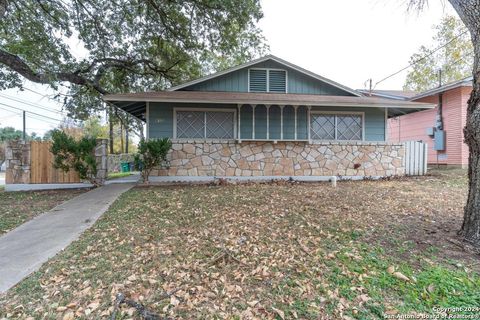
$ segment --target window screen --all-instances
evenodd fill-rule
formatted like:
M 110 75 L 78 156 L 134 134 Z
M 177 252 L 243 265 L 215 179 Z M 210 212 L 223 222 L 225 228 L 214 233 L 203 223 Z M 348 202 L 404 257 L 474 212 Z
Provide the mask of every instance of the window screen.
M 176 138 L 198 138 L 221 139 L 234 139 L 234 112 L 225 111 L 176 111 Z
M 318 140 L 363 140 L 363 122 L 362 115 L 350 114 L 311 114 L 311 139 Z

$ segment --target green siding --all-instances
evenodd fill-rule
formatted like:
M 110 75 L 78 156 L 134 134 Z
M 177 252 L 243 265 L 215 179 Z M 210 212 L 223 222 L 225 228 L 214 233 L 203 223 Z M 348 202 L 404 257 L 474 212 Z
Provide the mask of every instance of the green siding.
M 267 111 L 266 106 L 262 105 L 257 105 L 254 110 L 255 114 L 255 139 L 267 139 Z
M 279 106 L 273 105 L 274 106 L 270 106 L 269 113 L 270 114 L 269 121 L 269 138 L 272 139 L 280 139 L 281 137 L 281 111 Z
M 220 104 L 216 105 L 211 105 L 183 103 L 155 103 L 151 102 L 149 105 L 149 120 L 148 118 L 149 123 L 148 134 L 149 138 L 165 138 L 163 137 L 173 138 L 174 108 L 225 108 L 237 109 L 237 105 L 224 105 Z
M 173 117 L 174 107 L 195 108 L 230 108 L 237 109 L 237 105 L 214 105 L 192 104 L 150 103 L 149 112 L 149 138 L 173 137 Z M 312 107 L 312 111 L 329 111 L 364 112 L 365 136 L 366 141 L 385 141 L 385 116 L 384 109 L 380 108 Z M 248 105 L 243 105 L 240 114 L 240 127 L 242 139 L 252 139 L 252 108 Z M 265 106 L 258 105 L 255 109 L 255 125 L 256 139 L 266 139 L 267 127 L 266 110 Z M 283 121 L 284 119 L 283 131 L 284 139 L 294 139 L 294 109 L 290 106 L 285 106 L 283 112 Z M 269 133 L 270 139 L 280 139 L 280 111 L 278 106 L 270 106 L 271 112 L 269 122 Z M 297 110 L 297 139 L 307 139 L 307 108 L 301 105 Z
M 328 84 L 324 82 L 287 67 L 272 60 L 269 60 L 232 72 L 228 74 L 180 89 L 186 91 L 209 91 L 232 92 L 248 92 L 248 68 L 265 68 L 282 69 L 287 70 L 288 86 L 287 93 L 302 94 L 334 95 L 345 96 L 352 96 L 352 94 L 348 92 Z

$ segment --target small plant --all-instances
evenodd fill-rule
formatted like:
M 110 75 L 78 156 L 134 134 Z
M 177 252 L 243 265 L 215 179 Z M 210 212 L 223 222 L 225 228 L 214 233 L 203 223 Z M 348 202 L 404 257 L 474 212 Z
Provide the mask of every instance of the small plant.
M 60 130 L 54 130 L 52 133 L 52 145 L 50 149 L 54 156 L 54 167 L 67 172 L 73 169 L 78 173 L 81 179 L 90 181 L 93 185 L 98 185 L 98 181 L 96 180 L 97 168 L 94 152 L 96 145 L 96 138 L 84 137 L 79 140 L 77 140 Z
M 162 139 L 152 139 L 146 140 L 142 139 L 138 146 L 138 155 L 140 156 L 135 157 L 135 163 L 141 163 L 140 168 L 141 176 L 144 183 L 148 183 L 148 178 L 152 170 L 166 160 L 166 157 L 172 145 L 171 141 L 167 137 Z

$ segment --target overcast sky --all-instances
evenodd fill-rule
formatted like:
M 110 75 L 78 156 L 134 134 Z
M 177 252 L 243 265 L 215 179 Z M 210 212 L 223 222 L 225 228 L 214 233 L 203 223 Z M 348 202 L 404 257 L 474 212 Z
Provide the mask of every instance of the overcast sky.
M 423 13 L 406 13 L 406 0 L 337 0 L 333 1 L 321 0 L 261 0 L 265 18 L 259 23 L 269 44 L 272 54 L 354 89 L 363 88 L 366 80 L 372 78 L 374 83 L 408 65 L 409 57 L 422 45 L 431 45 L 433 33 L 432 26 L 438 23 L 444 14 L 455 14 L 448 2 L 440 0 L 431 0 L 428 8 Z M 28 91 L 9 90 L 0 93 L 0 127 L 11 126 L 22 129 L 21 111 L 12 111 L 5 104 L 38 113 L 50 117 L 50 119 L 32 115 L 27 117 L 27 131 L 42 134 L 55 126 L 59 122 L 54 120 L 63 117 L 57 112 L 62 108 L 43 95 L 53 93 L 41 86 L 32 84 L 27 86 L 42 95 Z M 401 89 L 405 79 L 406 71 L 379 84 L 376 89 Z M 2 94 L 51 109 L 52 112 L 3 97 Z

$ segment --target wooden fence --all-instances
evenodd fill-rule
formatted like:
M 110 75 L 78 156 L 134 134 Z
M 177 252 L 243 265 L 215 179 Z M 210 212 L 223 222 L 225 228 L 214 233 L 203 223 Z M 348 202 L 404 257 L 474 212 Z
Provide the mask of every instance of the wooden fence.
M 418 141 L 409 141 L 404 143 L 405 147 L 405 159 L 404 157 L 405 165 L 405 175 L 424 175 L 427 173 L 428 145 L 425 143 Z
M 73 170 L 66 172 L 60 169 L 56 169 L 53 165 L 54 161 L 54 155 L 50 152 L 51 142 L 31 141 L 31 153 L 30 176 L 30 183 L 36 184 L 59 183 L 77 183 L 81 182 L 77 172 Z

